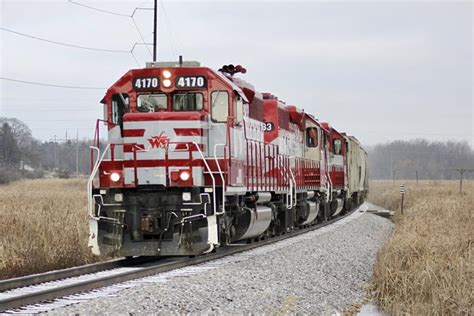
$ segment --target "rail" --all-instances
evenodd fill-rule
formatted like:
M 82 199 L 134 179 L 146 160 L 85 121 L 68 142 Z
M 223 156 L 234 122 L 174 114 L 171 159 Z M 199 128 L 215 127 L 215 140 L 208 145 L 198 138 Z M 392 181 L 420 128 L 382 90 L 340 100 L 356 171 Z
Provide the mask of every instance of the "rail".
M 138 264 L 147 263 L 151 261 L 156 261 L 156 257 L 137 257 L 133 258 L 119 258 L 108 261 L 84 265 L 82 266 L 69 268 L 37 274 L 28 275 L 16 278 L 0 280 L 0 292 L 4 292 L 10 290 L 39 284 L 58 280 L 70 278 L 86 274 L 99 272 L 113 269 L 121 267 L 132 266 Z

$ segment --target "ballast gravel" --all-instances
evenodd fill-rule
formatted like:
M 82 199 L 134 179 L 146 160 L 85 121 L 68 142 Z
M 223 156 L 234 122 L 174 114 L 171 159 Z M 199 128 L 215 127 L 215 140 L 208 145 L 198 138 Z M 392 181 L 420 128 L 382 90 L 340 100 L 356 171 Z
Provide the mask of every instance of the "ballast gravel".
M 365 288 L 372 275 L 372 270 L 378 249 L 393 230 L 393 224 L 387 219 L 368 213 L 355 212 L 337 223 L 314 231 L 273 244 L 222 259 L 165 273 L 134 286 L 116 292 L 110 296 L 97 298 L 80 303 L 52 310 L 51 314 L 104 314 L 109 315 L 164 314 L 288 314 L 330 314 L 344 309 L 363 300 L 366 295 Z

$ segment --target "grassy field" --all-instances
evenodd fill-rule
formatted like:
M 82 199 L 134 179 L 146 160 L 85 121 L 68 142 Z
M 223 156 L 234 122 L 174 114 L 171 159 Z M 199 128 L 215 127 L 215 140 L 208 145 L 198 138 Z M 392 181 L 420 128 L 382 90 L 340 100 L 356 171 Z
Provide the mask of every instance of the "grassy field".
M 373 181 L 369 201 L 397 212 L 395 218 L 396 228 L 393 235 L 379 252 L 372 284 L 378 304 L 390 314 L 433 315 L 472 315 L 474 311 L 474 265 L 472 256 L 474 228 L 473 216 L 474 198 L 474 182 L 464 183 L 464 195 L 459 195 L 459 182 L 440 181 L 436 182 L 405 183 L 406 189 L 404 214 L 400 215 L 400 202 L 399 183 Z
M 472 258 L 473 228 L 474 182 L 466 182 L 462 197 L 458 192 L 458 182 L 422 182 L 418 185 L 412 182 L 405 183 L 407 187 L 404 216 L 399 213 L 399 183 L 375 181 L 371 183 L 370 201 L 397 212 L 393 219 L 397 224 L 394 234 L 379 252 L 372 284 L 379 306 L 393 314 L 407 314 L 417 315 L 472 314 L 474 303 L 474 266 Z M 86 206 L 85 180 L 51 180 L 22 181 L 0 186 L 0 279 L 91 263 L 100 259 L 92 255 L 87 247 L 88 228 Z
M 2 279 L 90 263 L 99 260 L 92 255 L 87 247 L 88 229 L 86 202 L 86 180 L 67 180 L 49 179 L 47 180 L 26 180 L 0 186 L 0 279 Z

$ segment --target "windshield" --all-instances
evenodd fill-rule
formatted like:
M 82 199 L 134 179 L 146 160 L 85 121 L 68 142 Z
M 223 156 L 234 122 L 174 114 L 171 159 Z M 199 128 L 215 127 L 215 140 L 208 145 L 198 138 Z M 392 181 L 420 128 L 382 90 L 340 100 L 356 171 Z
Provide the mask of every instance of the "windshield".
M 203 96 L 201 93 L 193 92 L 187 92 L 185 93 L 177 93 L 173 95 L 173 111 L 198 111 L 203 109 Z
M 167 109 L 167 95 L 165 94 L 142 94 L 138 96 L 137 103 L 137 110 L 140 112 L 153 112 L 166 111 Z

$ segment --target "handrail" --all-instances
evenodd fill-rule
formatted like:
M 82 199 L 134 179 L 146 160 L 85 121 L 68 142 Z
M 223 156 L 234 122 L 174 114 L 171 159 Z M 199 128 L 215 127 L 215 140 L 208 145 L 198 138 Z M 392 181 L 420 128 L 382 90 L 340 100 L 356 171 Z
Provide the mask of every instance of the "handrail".
M 93 210 L 93 206 L 92 187 L 93 181 L 99 168 L 100 163 L 104 158 L 106 153 L 110 146 L 108 143 L 102 154 L 101 156 L 99 147 L 91 146 L 90 147 L 91 150 L 97 151 L 97 157 L 92 171 L 87 183 L 88 199 L 88 208 L 89 216 L 92 218 L 96 218 L 98 217 L 94 216 Z
M 331 178 L 328 170 L 326 170 L 326 174 L 328 181 L 327 180 L 328 186 L 328 193 L 326 199 L 328 203 L 332 198 L 332 188 L 333 186 Z
M 107 217 L 99 215 L 101 214 L 101 207 L 104 206 L 119 206 L 122 204 L 112 203 L 114 204 L 108 203 L 104 203 L 103 198 L 103 196 L 99 194 L 96 195 L 93 195 L 93 198 L 98 198 L 100 199 L 100 203 L 98 208 L 97 215 L 94 219 L 104 219 L 119 223 L 120 222 L 118 219 L 114 218 Z
M 203 203 L 203 199 L 202 198 L 203 196 L 207 196 L 210 202 L 210 197 L 209 193 L 200 193 L 199 198 L 200 196 L 200 201 L 198 202 L 184 202 L 181 204 L 186 205 L 202 205 Z M 206 204 L 205 205 L 205 209 L 207 212 L 207 208 L 206 205 L 209 203 L 207 202 L 203 204 Z
M 214 159 L 216 163 L 221 179 L 222 183 L 222 211 L 217 213 L 216 214 L 216 215 L 220 215 L 225 214 L 225 196 L 226 186 L 224 177 L 219 162 L 217 158 L 217 147 L 218 147 L 222 146 L 224 151 L 224 158 L 225 156 L 226 145 L 221 143 L 219 144 L 215 144 L 214 147 Z
M 216 204 L 216 188 L 215 179 L 211 170 L 203 154 L 199 145 L 195 142 L 193 142 L 201 157 L 211 177 L 213 184 L 213 215 L 208 217 L 208 239 L 209 249 L 204 252 L 209 253 L 215 249 L 215 245 L 219 245 L 218 229 L 217 220 L 216 215 L 217 217 Z M 210 228 L 212 224 L 214 227 Z M 211 236 L 211 231 L 212 233 L 213 236 Z
M 289 162 L 288 169 L 290 173 L 291 177 L 290 181 L 290 203 L 289 205 L 287 201 L 287 209 L 292 209 L 294 205 L 293 204 L 293 184 L 294 182 L 295 192 L 295 201 L 296 199 L 296 181 L 293 174 L 292 170 L 291 159 L 292 159 L 296 158 L 294 156 L 290 156 L 289 158 Z
M 330 163 L 328 158 L 326 157 L 325 161 L 324 159 L 325 167 L 325 175 L 327 179 L 326 185 L 327 183 L 327 188 L 328 192 L 326 196 L 326 202 L 329 202 L 332 198 L 332 183 L 330 175 Z
M 186 220 L 196 218 L 206 218 L 206 215 L 204 214 L 194 214 L 196 215 L 192 215 L 185 217 L 183 217 L 180 223 L 183 224 L 184 224 Z
M 100 148 L 100 131 L 99 124 L 100 122 L 109 123 L 109 121 L 108 120 L 98 119 L 96 120 L 95 129 L 94 135 L 93 142 L 92 146 Z M 90 163 L 91 161 L 91 168 L 92 166 L 93 159 L 93 155 L 91 152 L 91 157 Z M 92 169 L 91 170 L 92 172 Z

